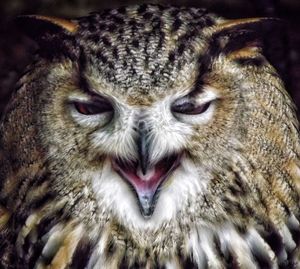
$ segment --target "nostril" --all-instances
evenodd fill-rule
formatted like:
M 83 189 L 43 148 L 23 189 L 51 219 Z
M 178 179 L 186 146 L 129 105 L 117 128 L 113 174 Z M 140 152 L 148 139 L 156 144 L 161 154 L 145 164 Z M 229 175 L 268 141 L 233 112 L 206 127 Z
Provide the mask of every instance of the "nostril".
M 133 127 L 133 129 L 134 131 L 139 133 L 145 130 L 146 123 L 142 120 L 138 121 Z
M 145 121 L 141 120 L 140 122 L 139 120 L 138 126 L 138 130 L 141 132 L 146 131 L 145 128 L 146 130 L 146 125 Z

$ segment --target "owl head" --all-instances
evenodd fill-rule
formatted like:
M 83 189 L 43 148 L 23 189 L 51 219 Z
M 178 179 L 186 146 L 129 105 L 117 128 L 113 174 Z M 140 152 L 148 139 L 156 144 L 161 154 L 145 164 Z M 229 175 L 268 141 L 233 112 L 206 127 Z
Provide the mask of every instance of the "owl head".
M 266 218 L 272 223 L 285 214 L 285 208 L 297 209 L 299 184 L 292 178 L 299 173 L 298 163 L 299 145 L 296 120 L 292 103 L 277 73 L 264 56 L 265 47 L 264 38 L 275 29 L 282 29 L 280 21 L 275 19 L 255 19 L 225 20 L 202 9 L 194 8 L 162 7 L 155 5 L 143 5 L 104 11 L 74 20 L 68 20 L 39 16 L 18 17 L 18 24 L 40 45 L 36 60 L 20 83 L 13 104 L 8 107 L 3 127 L 12 130 L 16 127 L 14 122 L 19 122 L 20 133 L 14 136 L 4 135 L 4 140 L 17 141 L 30 131 L 31 135 L 29 154 L 16 146 L 15 154 L 21 159 L 36 152 L 49 173 L 51 192 L 58 196 L 68 198 L 70 214 L 89 223 L 113 221 L 133 231 L 157 230 L 169 223 L 176 223 L 188 231 L 192 225 L 218 225 L 230 223 L 239 227 Z

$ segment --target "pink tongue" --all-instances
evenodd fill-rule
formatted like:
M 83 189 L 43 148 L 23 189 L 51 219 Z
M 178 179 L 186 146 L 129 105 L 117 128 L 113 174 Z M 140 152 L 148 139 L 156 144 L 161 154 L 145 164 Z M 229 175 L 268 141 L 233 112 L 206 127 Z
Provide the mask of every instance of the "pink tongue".
M 149 171 L 145 176 L 141 175 L 141 177 L 135 173 L 137 172 L 130 169 L 122 169 L 122 172 L 124 176 L 133 186 L 136 190 L 136 191 L 147 192 L 155 192 L 161 182 L 165 179 L 164 177 L 168 171 L 168 169 L 162 165 L 157 164 L 154 168 L 153 167 L 154 171 L 149 175 Z

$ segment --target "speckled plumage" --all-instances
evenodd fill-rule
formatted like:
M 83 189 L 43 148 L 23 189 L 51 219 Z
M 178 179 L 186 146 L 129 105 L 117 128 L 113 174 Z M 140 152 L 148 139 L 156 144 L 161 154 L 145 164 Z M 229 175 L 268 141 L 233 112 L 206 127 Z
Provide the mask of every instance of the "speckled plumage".
M 272 19 L 225 20 L 202 9 L 143 5 L 104 11 L 71 21 L 39 16 L 19 17 L 20 26 L 41 46 L 35 61 L 21 80 L 1 122 L 0 134 L 0 268 L 225 268 L 299 268 L 299 206 L 300 176 L 298 123 L 294 111 L 294 107 L 277 73 L 262 54 L 263 48 L 262 38 L 275 27 L 280 27 L 280 21 Z M 146 207 L 141 193 L 155 190 L 151 207 Z M 158 179 L 159 186 L 154 185 L 156 172 L 165 179 Z M 142 159 L 147 163 L 144 174 Z M 94 105 L 104 106 L 100 112 Z M 128 176 L 133 171 L 137 178 Z M 187 105 L 195 105 L 194 111 Z M 140 149 L 143 142 L 147 147 Z

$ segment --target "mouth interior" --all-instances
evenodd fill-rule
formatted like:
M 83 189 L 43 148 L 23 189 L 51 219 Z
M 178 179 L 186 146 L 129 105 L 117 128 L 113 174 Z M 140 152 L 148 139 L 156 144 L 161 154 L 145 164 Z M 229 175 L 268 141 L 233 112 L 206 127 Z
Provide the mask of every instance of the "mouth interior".
M 145 197 L 149 197 L 152 202 L 151 208 L 155 200 L 155 195 L 161 185 L 175 169 L 179 166 L 181 154 L 172 154 L 162 159 L 158 162 L 150 167 L 146 172 L 146 174 L 143 174 L 139 165 L 138 161 L 126 161 L 116 157 L 113 161 L 113 166 L 114 170 L 134 188 L 139 199 L 141 202 L 141 198 Z
M 174 154 L 164 158 L 157 163 L 148 170 L 144 176 L 137 162 L 127 161 L 118 158 L 114 160 L 116 169 L 119 174 L 132 184 L 135 189 L 140 191 L 145 190 L 153 190 L 157 188 L 166 178 L 179 164 L 179 155 Z

